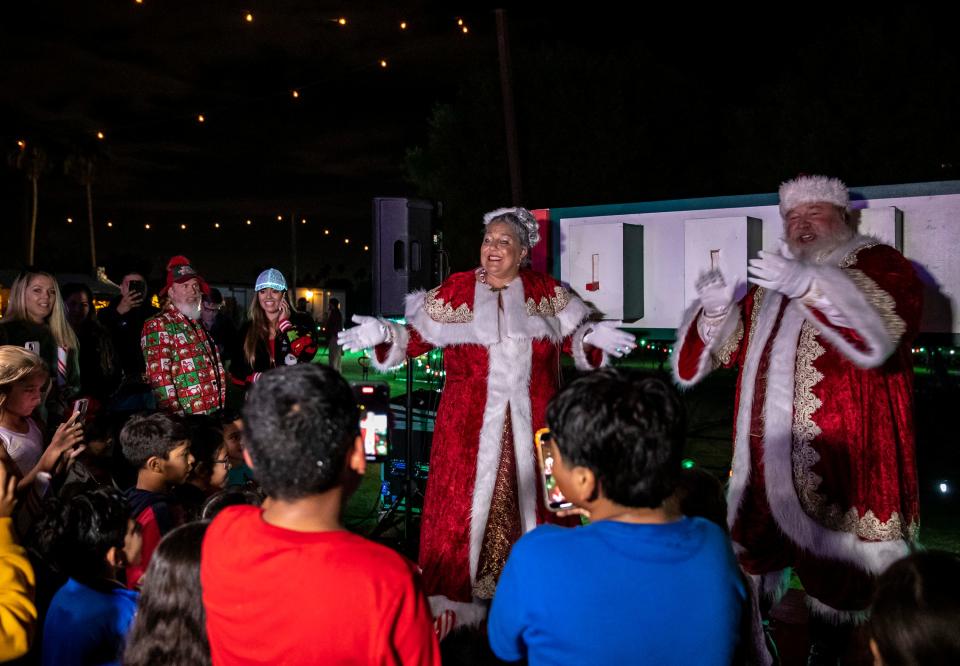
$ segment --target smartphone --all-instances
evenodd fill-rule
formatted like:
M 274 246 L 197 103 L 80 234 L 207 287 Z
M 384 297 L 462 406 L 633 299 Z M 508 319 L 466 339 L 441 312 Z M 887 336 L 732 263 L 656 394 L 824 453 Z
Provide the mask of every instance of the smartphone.
M 365 457 L 367 461 L 382 462 L 387 461 L 390 453 L 389 435 L 390 417 L 389 386 L 386 382 L 378 381 L 376 382 L 352 382 L 351 384 L 360 412 L 360 434 L 363 441 Z
M 544 504 L 549 511 L 554 512 L 570 509 L 574 507 L 573 503 L 567 500 L 562 493 L 553 474 L 552 468 L 554 461 L 551 447 L 545 445 L 553 436 L 548 428 L 542 428 L 535 433 L 535 447 L 541 474 L 541 483 L 543 494 Z
M 40 353 L 40 345 L 39 341 L 28 341 L 24 343 L 24 347 L 29 351 L 37 355 L 41 354 Z
M 84 398 L 76 400 L 73 407 L 73 412 L 70 419 L 76 423 L 84 424 L 86 418 L 88 407 L 88 399 Z
M 128 291 L 131 293 L 138 293 L 141 295 L 145 294 L 146 286 L 144 280 L 130 280 L 128 284 Z

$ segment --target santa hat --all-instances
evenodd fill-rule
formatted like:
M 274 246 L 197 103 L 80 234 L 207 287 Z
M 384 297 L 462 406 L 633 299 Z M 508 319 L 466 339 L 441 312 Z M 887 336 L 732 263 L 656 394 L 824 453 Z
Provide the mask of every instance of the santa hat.
M 829 203 L 845 209 L 849 206 L 849 193 L 846 185 L 838 179 L 820 175 L 801 175 L 796 178 L 782 183 L 779 189 L 780 202 L 779 207 L 781 216 L 785 219 L 790 210 L 800 205 L 814 203 Z
M 167 270 L 166 283 L 160 291 L 160 296 L 164 296 L 174 283 L 183 283 L 193 279 L 197 279 L 200 285 L 203 294 L 209 294 L 210 289 L 208 285 L 196 270 L 192 266 L 187 258 L 180 255 L 171 258 L 167 265 Z

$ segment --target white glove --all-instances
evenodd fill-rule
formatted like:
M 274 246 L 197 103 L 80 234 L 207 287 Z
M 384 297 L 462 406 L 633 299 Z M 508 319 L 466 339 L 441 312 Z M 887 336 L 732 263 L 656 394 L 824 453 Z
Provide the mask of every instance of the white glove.
M 711 270 L 700 274 L 695 284 L 695 288 L 699 298 L 705 316 L 712 318 L 718 318 L 726 315 L 733 303 L 736 281 L 728 285 L 721 271 L 717 270 Z
M 599 322 L 592 325 L 593 329 L 584 336 L 583 343 L 600 349 L 609 354 L 618 358 L 630 353 L 636 348 L 635 335 L 619 330 L 611 322 Z
M 390 336 L 387 325 L 376 317 L 353 315 L 351 320 L 359 326 L 338 332 L 337 343 L 350 351 L 360 351 L 364 349 L 371 348 L 388 341 Z
M 784 244 L 781 249 L 781 254 L 777 254 L 760 251 L 758 258 L 750 259 L 748 270 L 751 282 L 759 286 L 779 292 L 789 298 L 799 298 L 807 294 L 812 286 L 814 275 L 812 267 L 806 263 L 795 259 Z

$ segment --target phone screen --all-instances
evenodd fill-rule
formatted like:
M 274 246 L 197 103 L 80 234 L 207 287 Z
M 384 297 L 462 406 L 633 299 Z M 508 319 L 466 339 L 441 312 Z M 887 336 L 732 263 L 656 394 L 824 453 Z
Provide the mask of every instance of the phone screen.
M 565 498 L 559 487 L 553 474 L 553 464 L 552 447 L 546 443 L 550 440 L 550 430 L 545 428 L 538 431 L 535 436 L 535 446 L 541 473 L 541 482 L 545 504 L 547 509 L 554 512 L 573 508 L 573 504 Z
M 354 382 L 352 386 L 358 405 L 360 413 L 360 434 L 363 442 L 365 457 L 368 461 L 386 461 L 390 452 L 389 441 L 390 412 L 389 393 L 389 386 L 384 382 Z
M 131 280 L 128 284 L 128 288 L 129 292 L 134 293 L 145 294 L 145 285 L 144 281 L 140 280 Z

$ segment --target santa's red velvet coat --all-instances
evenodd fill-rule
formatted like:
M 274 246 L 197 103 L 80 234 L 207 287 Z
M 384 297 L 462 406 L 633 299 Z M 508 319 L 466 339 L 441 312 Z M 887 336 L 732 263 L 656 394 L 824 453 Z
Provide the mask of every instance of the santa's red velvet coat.
M 558 388 L 560 352 L 572 353 L 579 368 L 597 367 L 605 361 L 599 350 L 584 351 L 582 338 L 589 329 L 584 324 L 591 309 L 549 275 L 523 269 L 510 286 L 498 292 L 478 281 L 473 271 L 454 274 L 434 290 L 409 294 L 406 303 L 406 328 L 391 323 L 393 342 L 378 346 L 373 364 L 383 371 L 436 347 L 444 347 L 445 384 L 435 424 L 421 531 L 420 559 L 425 587 L 435 611 L 451 607 L 458 612 L 458 623 L 468 624 L 482 619 L 482 607 L 472 603 L 472 591 L 500 457 L 501 439 L 507 406 L 511 413 L 522 530 L 528 531 L 548 517 L 539 490 L 533 442 L 534 432 L 545 425 L 545 407 Z M 498 293 L 502 298 L 502 313 L 498 304 Z
M 794 545 L 816 557 L 847 563 L 874 576 L 908 551 L 908 544 L 915 539 L 919 523 L 912 412 L 912 360 L 909 346 L 918 329 L 921 307 L 921 286 L 912 265 L 895 249 L 859 235 L 833 252 L 816 270 L 815 288 L 845 317 L 840 327 L 807 301 L 787 298 L 776 292 L 755 287 L 733 308 L 708 345 L 701 340 L 696 324 L 701 308 L 697 302 L 685 314 L 672 360 L 675 377 L 680 385 L 690 387 L 718 366 L 739 366 L 735 412 L 735 438 L 728 515 L 734 537 L 750 529 L 755 516 L 742 500 L 749 485 L 762 485 L 776 526 Z M 763 442 L 751 456 L 750 433 Z

